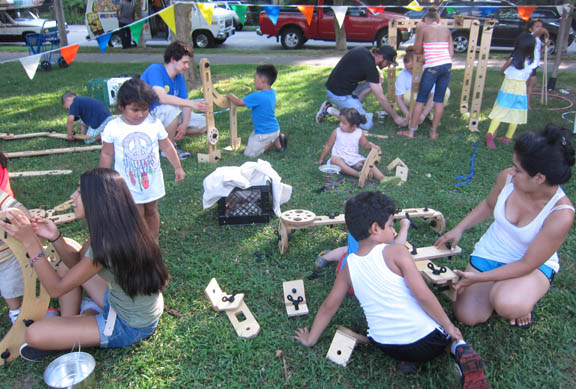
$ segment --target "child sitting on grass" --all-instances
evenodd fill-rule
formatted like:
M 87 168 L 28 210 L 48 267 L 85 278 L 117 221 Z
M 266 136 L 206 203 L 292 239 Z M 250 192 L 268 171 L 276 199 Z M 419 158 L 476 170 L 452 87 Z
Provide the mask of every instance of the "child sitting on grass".
M 100 167 L 109 168 L 114 164 L 114 169 L 121 174 L 128 186 L 139 211 L 143 216 L 155 239 L 158 240 L 160 225 L 160 218 L 157 208 L 157 201 L 165 195 L 164 181 L 159 156 L 159 148 L 164 152 L 174 169 L 176 182 L 182 181 L 185 177 L 177 152 L 160 120 L 149 115 L 149 108 L 156 99 L 156 95 L 144 81 L 134 78 L 125 82 L 120 88 L 117 95 L 118 109 L 123 113 L 107 125 L 102 135 L 102 148 L 100 162 Z
M 245 106 L 253 110 L 251 114 L 254 130 L 249 137 L 244 154 L 249 157 L 257 157 L 273 146 L 278 150 L 282 152 L 286 150 L 288 139 L 287 135 L 280 132 L 280 127 L 275 115 L 276 95 L 275 91 L 271 87 L 276 80 L 277 76 L 277 69 L 272 65 L 262 65 L 257 67 L 254 77 L 254 84 L 256 91 L 246 96 L 242 99 L 231 93 L 226 96 L 235 106 Z
M 332 132 L 322 151 L 321 156 L 317 163 L 321 165 L 331 149 L 331 157 L 327 163 L 340 167 L 342 173 L 351 176 L 358 177 L 366 159 L 367 158 L 359 153 L 359 145 L 367 150 L 376 149 L 380 152 L 380 147 L 367 140 L 359 125 L 366 122 L 366 118 L 360 114 L 355 108 L 345 108 L 340 111 L 340 120 L 339 127 Z M 375 165 L 371 171 L 375 179 L 381 182 L 393 182 L 398 183 L 401 177 L 386 177 Z
M 75 121 L 79 121 L 81 129 L 81 134 L 93 137 L 85 141 L 85 143 L 92 143 L 100 138 L 100 135 L 110 120 L 112 120 L 112 116 L 108 108 L 102 103 L 94 98 L 82 96 L 77 96 L 74 92 L 68 91 L 62 95 L 62 102 L 63 106 L 68 112 L 68 116 L 66 126 L 68 140 L 74 140 L 74 125 Z
M 414 363 L 430 361 L 441 353 L 451 344 L 451 351 L 460 370 L 463 388 L 488 388 L 488 383 L 484 375 L 482 358 L 463 339 L 462 334 L 452 323 L 435 296 L 426 285 L 406 247 L 398 244 L 391 245 L 394 238 L 393 217 L 396 208 L 393 200 L 378 192 L 363 192 L 348 199 L 345 205 L 345 217 L 348 230 L 359 243 L 358 251 L 348 256 L 347 262 L 337 276 L 332 290 L 322 304 L 314 320 L 311 330 L 305 328 L 297 329 L 295 339 L 305 346 L 314 346 L 338 309 L 349 289 L 353 287 L 367 320 L 369 339 L 391 357 L 404 362 Z

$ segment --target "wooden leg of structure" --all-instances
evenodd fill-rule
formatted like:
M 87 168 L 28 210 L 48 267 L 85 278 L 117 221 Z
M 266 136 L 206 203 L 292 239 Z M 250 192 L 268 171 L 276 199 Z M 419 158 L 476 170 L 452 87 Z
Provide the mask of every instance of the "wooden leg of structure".
M 229 115 L 230 127 L 230 132 L 229 136 L 230 140 L 230 146 L 232 150 L 239 150 L 241 143 L 241 138 L 238 137 L 237 126 L 237 106 L 231 103 Z
M 414 57 L 412 75 L 413 75 L 411 91 L 410 100 L 408 120 L 411 121 L 418 92 L 423 72 L 423 67 L 424 59 L 422 54 L 415 54 Z
M 463 82 L 460 103 L 460 113 L 469 113 L 469 99 L 476 54 L 477 43 L 480 24 L 478 20 L 474 20 L 470 29 L 468 49 Z

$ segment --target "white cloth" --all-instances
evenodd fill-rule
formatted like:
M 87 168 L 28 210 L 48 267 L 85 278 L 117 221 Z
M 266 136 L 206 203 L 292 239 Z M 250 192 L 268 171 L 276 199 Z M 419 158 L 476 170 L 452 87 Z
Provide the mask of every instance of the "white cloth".
M 524 63 L 524 69 L 518 69 L 512 64 L 506 69 L 504 73 L 506 78 L 517 80 L 526 81 L 530 76 L 533 70 L 536 66 L 537 68 L 536 61 L 529 63 L 527 59 Z
M 348 255 L 347 262 L 355 296 L 359 301 L 367 320 L 368 328 L 368 335 L 380 344 L 391 345 L 403 345 L 415 342 L 426 336 L 441 326 L 432 319 L 422 308 L 414 297 L 403 277 L 392 272 L 387 266 L 383 256 L 383 250 L 387 245 L 381 244 L 374 247 L 370 253 L 363 257 L 353 254 Z
M 554 212 L 554 207 L 558 200 L 565 196 L 565 192 L 559 187 L 555 194 L 534 219 L 528 224 L 522 227 L 515 226 L 506 219 L 505 210 L 506 201 L 514 190 L 514 186 L 511 180 L 512 176 L 508 176 L 506 184 L 499 195 L 494 210 L 494 221 L 486 232 L 476 244 L 472 256 L 476 256 L 502 263 L 508 264 L 520 260 L 525 254 L 537 234 L 541 231 L 543 224 L 550 213 Z M 560 267 L 557 253 L 555 253 L 544 263 L 557 273 Z
M 395 96 L 403 95 L 407 92 L 410 92 L 412 88 L 413 75 L 408 70 L 404 69 L 398 74 L 396 79 L 395 86 Z M 430 93 L 433 94 L 435 89 L 434 85 Z
M 360 128 L 356 128 L 354 132 L 350 133 L 344 132 L 339 127 L 335 130 L 337 131 L 336 139 L 331 152 L 331 157 L 329 161 L 329 164 L 334 156 L 342 158 L 347 165 L 354 166 L 359 162 L 364 161 L 366 158 L 359 153 L 359 143 L 363 133 Z
M 236 188 L 245 189 L 252 186 L 265 185 L 270 181 L 272 182 L 273 208 L 275 215 L 280 217 L 281 212 L 280 205 L 286 203 L 290 199 L 292 191 L 292 187 L 281 182 L 282 178 L 278 174 L 272 167 L 269 162 L 260 159 L 256 162 L 247 162 L 239 167 L 233 166 L 227 166 L 218 168 L 203 180 L 203 209 L 207 209 L 213 205 L 222 197 L 226 197 Z
M 168 135 L 162 123 L 150 115 L 139 125 L 128 125 L 120 116 L 109 122 L 101 136 L 103 142 L 110 143 L 114 145 L 114 168 L 125 180 L 136 204 L 143 204 L 157 200 L 165 195 L 163 175 L 160 162 L 158 141 L 166 139 Z

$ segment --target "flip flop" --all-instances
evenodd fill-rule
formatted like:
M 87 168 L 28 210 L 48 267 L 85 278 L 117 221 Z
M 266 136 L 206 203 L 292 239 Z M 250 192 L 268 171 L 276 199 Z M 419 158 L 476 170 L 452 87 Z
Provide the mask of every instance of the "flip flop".
M 534 308 L 533 308 L 530 315 L 530 321 L 526 324 L 522 325 L 518 325 L 516 324 L 517 327 L 525 330 L 530 329 L 533 325 L 535 321 L 535 313 Z

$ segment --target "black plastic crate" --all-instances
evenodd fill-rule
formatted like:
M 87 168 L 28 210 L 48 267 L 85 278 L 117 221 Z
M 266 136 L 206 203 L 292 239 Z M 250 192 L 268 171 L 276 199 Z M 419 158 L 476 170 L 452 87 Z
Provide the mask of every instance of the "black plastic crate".
M 257 224 L 265 224 L 269 222 L 270 215 L 272 211 L 271 198 L 272 192 L 270 182 L 266 185 L 258 186 L 254 186 L 244 189 L 236 188 L 226 197 L 218 199 L 218 219 L 219 225 L 243 225 L 256 223 Z

